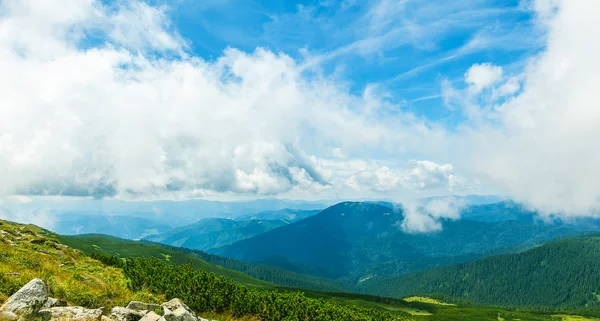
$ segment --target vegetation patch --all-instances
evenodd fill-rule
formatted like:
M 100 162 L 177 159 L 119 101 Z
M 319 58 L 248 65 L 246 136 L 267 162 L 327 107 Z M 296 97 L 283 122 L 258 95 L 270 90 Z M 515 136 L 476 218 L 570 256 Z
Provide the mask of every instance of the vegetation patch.
M 403 299 L 404 301 L 409 302 L 419 302 L 432 304 L 446 306 L 456 306 L 456 304 L 447 303 L 431 298 L 427 297 L 415 296 L 411 296 L 413 297 L 408 297 Z

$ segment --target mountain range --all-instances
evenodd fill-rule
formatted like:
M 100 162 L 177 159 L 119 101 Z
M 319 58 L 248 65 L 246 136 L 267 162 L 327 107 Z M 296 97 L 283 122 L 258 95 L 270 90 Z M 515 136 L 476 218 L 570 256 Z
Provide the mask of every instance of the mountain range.
M 181 247 L 206 251 L 233 243 L 268 231 L 281 226 L 289 224 L 286 220 L 235 220 L 220 218 L 205 218 L 193 224 L 173 229 L 163 233 L 145 237 L 145 240 Z
M 389 276 L 417 271 L 436 266 L 467 261 L 497 253 L 520 251 L 553 238 L 574 234 L 578 231 L 570 226 L 547 224 L 533 220 L 511 220 L 499 222 L 484 222 L 466 219 L 444 221 L 442 230 L 423 234 L 412 234 L 403 231 L 399 224 L 404 219 L 402 209 L 388 207 L 378 203 L 356 202 L 345 202 L 334 205 L 311 217 L 289 224 L 232 244 L 211 250 L 213 253 L 249 262 L 258 262 L 276 266 L 300 273 L 312 274 L 335 279 L 351 277 L 361 280 L 375 276 Z

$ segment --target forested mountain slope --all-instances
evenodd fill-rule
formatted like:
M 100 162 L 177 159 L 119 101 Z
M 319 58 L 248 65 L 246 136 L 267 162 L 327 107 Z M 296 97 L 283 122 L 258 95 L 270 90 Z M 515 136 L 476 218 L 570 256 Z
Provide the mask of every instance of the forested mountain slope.
M 402 211 L 374 203 L 346 202 L 332 206 L 312 217 L 277 228 L 260 235 L 217 249 L 216 254 L 250 262 L 262 262 L 302 273 L 308 273 L 333 278 L 346 277 L 350 275 L 358 277 L 372 274 L 389 276 L 423 269 L 440 264 L 447 264 L 476 258 L 492 251 L 516 245 L 529 246 L 557 237 L 571 234 L 576 231 L 569 227 L 544 224 L 540 222 L 524 222 L 515 220 L 500 222 L 480 222 L 469 220 L 444 221 L 442 231 L 422 234 L 406 234 L 398 225 L 403 219 Z
M 368 281 L 363 284 L 363 291 L 380 295 L 400 297 L 415 294 L 426 294 L 439 293 L 458 298 L 464 298 L 478 303 L 511 306 L 540 306 L 575 309 L 600 309 L 600 236 L 589 236 L 566 239 L 549 243 L 518 254 L 509 254 L 494 256 L 467 263 L 442 267 L 403 276 L 375 281 Z

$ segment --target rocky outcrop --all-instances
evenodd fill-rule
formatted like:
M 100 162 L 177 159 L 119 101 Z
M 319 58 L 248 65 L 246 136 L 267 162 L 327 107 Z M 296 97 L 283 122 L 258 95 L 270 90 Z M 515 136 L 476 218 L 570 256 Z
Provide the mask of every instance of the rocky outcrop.
M 27 318 L 36 315 L 46 302 L 48 298 L 48 292 L 46 286 L 42 280 L 38 278 L 32 280 L 15 293 L 0 307 L 0 311 L 5 319 L 14 315 L 20 318 Z
M 144 310 L 144 312 L 122 307 L 114 307 L 111 312 L 111 314 L 110 319 L 116 321 L 138 321 L 143 317 L 144 317 L 148 310 Z
M 82 307 L 74 306 L 68 306 L 66 307 L 54 307 L 40 310 L 39 313 L 42 321 L 61 321 L 65 320 L 82 321 L 101 321 L 103 310 L 102 308 L 98 309 L 87 309 Z
M 77 306 L 67 306 L 67 302 L 57 299 L 48 297 L 48 291 L 42 279 L 33 279 L 8 299 L 0 308 L 0 321 L 26 321 L 30 320 L 53 321 L 63 321 L 67 320 L 80 321 L 210 321 L 199 317 L 184 303 L 179 299 L 173 299 L 160 305 L 136 301 L 132 301 L 125 307 L 116 307 L 112 309 L 109 317 L 103 315 L 104 309 L 89 309 Z

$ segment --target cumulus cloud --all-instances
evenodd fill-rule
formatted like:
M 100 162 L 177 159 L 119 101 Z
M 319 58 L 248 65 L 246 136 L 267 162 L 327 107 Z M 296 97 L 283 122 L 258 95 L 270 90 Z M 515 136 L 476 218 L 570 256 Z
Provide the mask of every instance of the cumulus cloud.
M 445 220 L 455 220 L 460 219 L 460 214 L 465 205 L 461 200 L 455 197 L 444 197 L 417 201 L 408 201 L 402 203 L 402 207 L 404 218 L 399 224 L 402 230 L 408 233 L 426 233 L 438 231 L 442 229 L 442 222 Z
M 465 74 L 465 81 L 470 85 L 470 89 L 477 93 L 486 88 L 488 88 L 496 83 L 501 79 L 503 74 L 503 70 L 501 66 L 496 66 L 490 63 L 484 63 L 482 64 L 476 64 L 470 67 Z
M 159 197 L 210 197 L 216 195 L 278 195 L 300 191 L 319 192 L 344 188 L 331 183 L 344 180 L 343 166 L 323 168 L 326 157 L 371 158 L 409 151 L 428 144 L 427 136 L 439 131 L 408 113 L 388 114 L 389 104 L 369 86 L 362 95 L 350 94 L 347 87 L 318 73 L 312 73 L 287 55 L 259 48 L 249 53 L 230 48 L 215 60 L 207 61 L 187 52 L 187 43 L 171 27 L 163 7 L 153 7 L 141 2 L 128 1 L 109 6 L 98 0 L 49 2 L 41 0 L 20 1 L 8 0 L 0 3 L 0 69 L 3 76 L 0 80 L 0 194 L 81 196 L 130 198 Z M 412 185 L 420 186 L 416 176 Z
M 533 59 L 518 77 L 522 79 L 522 87 L 519 91 L 517 84 L 500 86 L 499 92 L 520 92 L 501 103 L 475 105 L 472 101 L 465 103 L 475 107 L 486 121 L 479 123 L 470 123 L 459 138 L 466 157 L 461 163 L 475 171 L 480 177 L 516 200 L 546 215 L 553 213 L 565 216 L 598 215 L 600 211 L 600 189 L 597 179 L 600 175 L 600 150 L 595 147 L 600 135 L 600 94 L 598 90 L 600 70 L 597 58 L 600 54 L 600 44 L 589 39 L 590 30 L 598 30 L 600 4 L 592 1 L 563 1 L 559 2 L 537 1 L 533 6 L 537 11 L 542 25 L 548 28 L 547 49 Z M 490 101 L 484 95 L 479 101 Z
M 393 193 L 399 193 L 406 196 L 412 192 L 426 191 L 430 190 L 437 191 L 444 193 L 463 189 L 476 187 L 476 183 L 459 176 L 454 170 L 453 166 L 449 164 L 440 164 L 430 161 L 411 160 L 405 163 L 398 164 L 392 167 L 375 163 L 359 162 L 355 163 L 350 173 L 346 173 L 349 177 L 345 180 L 345 184 L 355 190 L 364 193 L 363 195 L 375 195 L 393 197 Z

